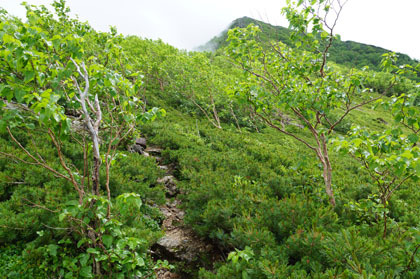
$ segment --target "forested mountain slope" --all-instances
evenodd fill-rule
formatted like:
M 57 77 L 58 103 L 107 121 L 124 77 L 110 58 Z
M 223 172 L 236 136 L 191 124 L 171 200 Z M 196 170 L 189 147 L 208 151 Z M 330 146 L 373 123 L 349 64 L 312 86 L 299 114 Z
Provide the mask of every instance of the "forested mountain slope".
M 330 61 L 353 68 L 360 68 L 367 66 L 374 70 L 379 70 L 380 66 L 381 56 L 391 51 L 380 47 L 351 41 L 342 41 L 336 37 L 330 50 Z M 275 40 L 276 41 L 281 41 L 291 46 L 290 37 L 290 29 L 280 26 L 274 26 L 268 23 L 247 17 L 243 17 L 235 20 L 230 24 L 228 28 L 219 35 L 213 38 L 204 45 L 197 48 L 199 50 L 215 50 L 227 45 L 227 30 L 237 27 L 245 27 L 252 23 L 259 26 L 262 32 L 260 36 L 263 41 Z M 405 54 L 397 53 L 399 57 L 399 63 L 413 65 L 419 62 Z

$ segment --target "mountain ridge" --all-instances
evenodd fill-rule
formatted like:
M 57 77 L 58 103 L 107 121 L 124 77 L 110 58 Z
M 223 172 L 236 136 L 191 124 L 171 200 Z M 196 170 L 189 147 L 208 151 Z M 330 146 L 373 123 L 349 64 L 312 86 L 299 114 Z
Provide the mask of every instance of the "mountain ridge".
M 336 63 L 350 67 L 360 68 L 368 65 L 373 70 L 380 70 L 380 62 L 384 53 L 392 52 L 394 51 L 377 46 L 353 41 L 349 40 L 343 41 L 335 39 L 330 50 L 330 60 Z M 202 46 L 197 47 L 197 51 L 215 51 L 227 45 L 227 30 L 238 27 L 242 28 L 247 26 L 252 23 L 260 27 L 261 31 L 261 39 L 266 41 L 271 40 L 281 41 L 287 45 L 292 46 L 289 38 L 291 30 L 285 27 L 270 24 L 246 16 L 233 20 L 226 29 L 216 36 L 215 36 Z M 415 59 L 411 58 L 409 55 L 398 52 L 396 52 L 399 57 L 398 64 L 408 64 L 413 65 L 419 62 Z

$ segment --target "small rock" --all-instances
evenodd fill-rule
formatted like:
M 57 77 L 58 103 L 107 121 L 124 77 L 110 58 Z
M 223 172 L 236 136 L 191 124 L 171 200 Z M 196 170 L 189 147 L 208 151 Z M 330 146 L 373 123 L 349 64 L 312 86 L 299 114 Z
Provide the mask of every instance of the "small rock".
M 178 199 L 177 201 L 176 199 L 172 201 L 169 201 L 165 204 L 169 207 L 176 208 L 180 203 Z
M 183 232 L 180 230 L 176 230 L 176 229 L 166 233 L 165 236 L 160 239 L 157 243 L 162 246 L 166 248 L 168 250 L 173 253 L 177 252 L 182 245 L 185 241 L 184 237 L 183 236 Z
M 142 146 L 137 144 L 134 144 L 130 146 L 129 150 L 134 153 L 135 152 L 141 155 L 143 155 L 144 151 L 143 147 Z
M 143 146 L 141 147 L 146 148 L 147 144 L 146 138 L 138 138 L 135 140 L 135 144 L 138 145 Z
M 181 220 L 183 220 L 185 215 L 185 212 L 184 211 L 181 211 L 177 212 L 177 218 Z
M 147 149 L 146 147 L 146 152 L 147 152 L 153 155 L 160 155 L 162 151 L 162 149 L 161 148 L 153 147 L 148 147 Z
M 160 209 L 162 213 L 165 217 L 166 218 L 168 218 L 172 216 L 172 213 L 170 209 L 165 207 L 161 207 Z
M 163 170 L 169 170 L 168 166 L 164 165 L 160 165 L 159 168 Z
M 157 253 L 168 254 L 178 260 L 186 262 L 192 262 L 196 260 L 200 253 L 208 251 L 213 247 L 205 243 L 195 235 L 191 229 L 184 227 L 179 227 L 165 232 L 165 236 L 160 239 L 157 243 L 157 247 L 158 249 Z
M 177 274 L 173 273 L 166 269 L 162 268 L 156 270 L 156 278 L 159 279 L 180 279 L 181 277 Z
M 174 183 L 174 177 L 171 175 L 167 175 L 169 176 L 165 176 L 161 178 L 158 178 L 157 181 L 159 183 L 163 183 L 165 184 L 170 183 Z
M 166 187 L 168 196 L 172 197 L 177 195 L 179 191 L 178 190 L 176 187 L 176 184 L 174 180 L 174 177 L 170 175 L 166 176 L 165 176 L 162 178 L 157 179 L 157 183 L 163 183 L 165 186 Z

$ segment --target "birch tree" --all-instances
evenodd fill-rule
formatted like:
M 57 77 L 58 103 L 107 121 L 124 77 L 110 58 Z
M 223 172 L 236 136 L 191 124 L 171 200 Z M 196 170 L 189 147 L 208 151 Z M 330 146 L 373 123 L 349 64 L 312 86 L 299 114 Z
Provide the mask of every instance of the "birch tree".
M 328 52 L 334 40 L 334 30 L 346 1 L 337 0 L 331 1 L 319 0 L 315 1 L 300 1 L 296 4 L 288 0 L 288 6 L 282 10 L 289 21 L 292 32 L 291 40 L 294 44 L 293 48 L 287 46 L 281 42 L 273 42 L 265 43 L 258 39 L 259 27 L 251 25 L 246 28 L 236 28 L 229 31 L 228 36 L 229 45 L 227 49 L 228 56 L 244 71 L 247 81 L 241 83 L 237 86 L 235 96 L 251 105 L 256 116 L 268 126 L 300 142 L 315 154 L 322 167 L 322 175 L 324 180 L 325 190 L 333 207 L 336 203 L 333 190 L 333 167 L 330 159 L 328 142 L 337 126 L 354 110 L 376 100 L 368 95 L 368 90 L 363 90 L 364 73 L 359 71 L 345 75 L 331 69 L 328 65 Z M 287 129 L 282 122 L 282 115 L 292 117 L 302 125 L 311 135 L 310 139 L 303 137 L 302 133 Z M 339 113 L 338 117 L 331 118 L 332 112 Z

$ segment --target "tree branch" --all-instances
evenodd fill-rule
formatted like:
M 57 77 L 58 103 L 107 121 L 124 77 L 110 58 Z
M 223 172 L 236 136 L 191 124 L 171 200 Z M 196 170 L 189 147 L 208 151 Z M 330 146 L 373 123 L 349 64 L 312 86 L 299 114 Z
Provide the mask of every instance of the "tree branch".
M 255 115 L 256 115 L 259 117 L 266 123 L 271 127 L 281 132 L 282 133 L 292 137 L 299 141 L 305 145 L 310 149 L 316 152 L 316 148 L 308 143 L 308 142 L 298 137 L 292 133 L 288 132 L 285 130 L 279 127 L 273 123 L 267 118 L 263 116 L 255 111 L 254 110 Z
M 343 115 L 329 128 L 328 133 L 329 135 L 335 127 L 353 110 L 363 106 L 367 104 L 371 103 L 381 98 L 379 97 L 373 99 L 366 101 L 365 101 L 359 104 L 349 108 L 347 108 Z

